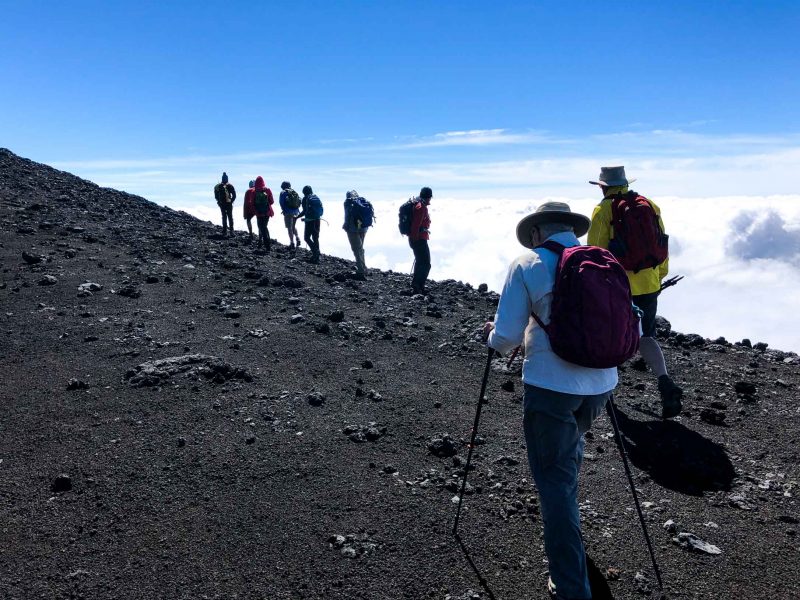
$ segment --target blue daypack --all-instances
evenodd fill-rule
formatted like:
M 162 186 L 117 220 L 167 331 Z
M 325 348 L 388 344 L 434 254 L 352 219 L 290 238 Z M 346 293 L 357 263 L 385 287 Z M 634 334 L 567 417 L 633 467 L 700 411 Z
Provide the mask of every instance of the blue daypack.
M 306 198 L 305 201 L 305 219 L 308 221 L 319 220 L 323 213 L 323 207 L 321 201 L 315 193 Z
M 351 223 L 355 225 L 359 229 L 365 229 L 373 225 L 374 217 L 374 210 L 372 205 L 369 201 L 362 197 L 360 197 L 351 199 L 350 214 Z

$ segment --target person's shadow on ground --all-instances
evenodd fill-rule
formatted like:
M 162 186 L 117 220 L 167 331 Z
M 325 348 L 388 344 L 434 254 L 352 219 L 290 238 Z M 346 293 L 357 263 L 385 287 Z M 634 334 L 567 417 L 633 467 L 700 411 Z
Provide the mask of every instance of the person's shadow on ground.
M 593 600 L 615 600 L 604 574 L 597 566 L 588 554 L 586 556 L 588 576 Z
M 618 423 L 623 435 L 626 450 L 631 461 L 635 466 L 649 474 L 653 481 L 662 486 L 687 495 L 700 496 L 707 491 L 729 491 L 736 472 L 724 449 L 719 445 L 675 421 L 638 421 L 630 418 L 615 405 Z

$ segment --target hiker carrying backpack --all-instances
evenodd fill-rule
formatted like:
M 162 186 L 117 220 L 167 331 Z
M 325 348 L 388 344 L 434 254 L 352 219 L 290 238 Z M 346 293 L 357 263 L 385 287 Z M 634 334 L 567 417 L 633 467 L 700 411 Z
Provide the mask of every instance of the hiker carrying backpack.
M 548 240 L 536 247 L 547 249 L 559 255 L 553 288 L 549 323 L 545 325 L 536 313 L 531 313 L 537 323 L 547 334 L 552 350 L 561 358 L 576 365 L 592 368 L 610 368 L 622 364 L 639 350 L 639 316 L 633 304 L 628 278 L 623 267 L 608 250 L 590 246 L 566 247 L 552 240 Z
M 649 200 L 633 191 L 614 196 L 611 201 L 611 224 L 614 236 L 609 241 L 609 249 L 626 270 L 636 273 L 644 269 L 658 266 L 668 258 L 668 237 L 664 232 L 658 215 Z
M 358 196 L 350 199 L 349 214 L 349 220 L 353 227 L 357 230 L 367 229 L 373 225 L 374 218 L 374 209 L 371 203 L 365 198 Z
M 214 190 L 214 196 L 221 212 L 223 228 L 223 236 L 227 235 L 228 228 L 230 228 L 230 233 L 233 234 L 233 226 L 232 205 L 236 198 L 236 192 L 234 186 L 229 183 L 227 174 L 223 171 L 221 182 L 215 185 Z
M 414 206 L 419 202 L 419 198 L 410 198 L 400 206 L 398 214 L 399 220 L 399 231 L 401 235 L 409 235 L 411 228 Z
M 505 354 L 524 342 L 525 354 L 522 369 L 524 387 L 522 420 L 529 464 L 535 482 L 542 514 L 547 516 L 543 533 L 549 570 L 548 588 L 560 598 L 592 598 L 580 526 L 580 513 L 578 503 L 578 478 L 585 433 L 602 412 L 618 382 L 617 368 L 613 368 L 630 350 L 625 343 L 634 326 L 625 272 L 609 252 L 580 246 L 578 238 L 586 233 L 590 223 L 588 217 L 572 212 L 564 202 L 547 202 L 517 225 L 517 239 L 528 250 L 511 263 L 503 286 L 494 321 L 483 326 L 490 348 Z M 613 365 L 608 368 L 581 367 L 579 363 Z M 535 312 L 543 327 L 531 322 L 531 312 Z M 568 354 L 561 349 L 563 345 L 573 346 Z

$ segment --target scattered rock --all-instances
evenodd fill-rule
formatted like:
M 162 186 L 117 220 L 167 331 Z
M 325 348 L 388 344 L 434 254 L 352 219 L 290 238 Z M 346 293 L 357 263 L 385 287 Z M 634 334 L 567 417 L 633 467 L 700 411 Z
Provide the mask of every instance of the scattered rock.
M 719 547 L 713 545 L 708 543 L 691 533 L 683 532 L 672 538 L 673 543 L 687 550 L 692 551 L 700 552 L 712 555 L 718 555 L 722 553 Z
M 72 481 L 70 476 L 66 474 L 60 474 L 52 481 L 50 489 L 54 493 L 60 493 L 70 491 L 72 488 Z
M 54 285 L 58 283 L 58 279 L 54 276 L 50 275 L 45 275 L 38 281 L 38 285 L 43 286 L 47 286 Z
M 755 384 L 749 381 L 737 381 L 734 386 L 736 393 L 743 394 L 753 394 L 756 392 L 756 388 Z
M 335 323 L 341 323 L 344 319 L 344 312 L 339 310 L 332 311 L 328 317 L 328 320 Z
M 22 255 L 23 261 L 28 264 L 32 265 L 41 263 L 45 259 L 41 255 L 37 255 L 31 254 L 23 250 Z
M 136 286 L 132 285 L 125 285 L 116 292 L 120 296 L 136 299 L 141 296 L 141 292 Z
M 315 391 L 308 394 L 307 399 L 308 403 L 312 406 L 322 406 L 325 402 L 325 398 L 323 394 L 319 392 Z
M 130 370 L 126 374 L 129 384 L 134 387 L 148 387 L 161 385 L 173 376 L 182 373 L 195 378 L 199 376 L 215 383 L 223 383 L 232 379 L 238 379 L 250 382 L 253 378 L 246 369 L 234 366 L 217 357 L 198 354 L 190 354 L 145 362 Z
M 67 391 L 71 391 L 88 389 L 90 387 L 89 384 L 81 380 L 75 378 L 71 378 L 68 382 L 66 387 Z
M 727 416 L 724 412 L 710 408 L 703 408 L 700 412 L 700 419 L 703 421 L 713 425 L 723 425 Z
M 435 456 L 442 458 L 447 458 L 457 454 L 456 444 L 449 435 L 445 433 L 446 434 L 439 434 L 435 437 L 431 438 L 428 444 L 428 451 Z

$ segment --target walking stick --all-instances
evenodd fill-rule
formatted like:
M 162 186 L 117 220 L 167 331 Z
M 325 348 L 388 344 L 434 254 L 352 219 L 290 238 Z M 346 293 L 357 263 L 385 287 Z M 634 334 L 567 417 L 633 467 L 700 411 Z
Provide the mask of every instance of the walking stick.
M 490 600 L 495 600 L 495 596 L 489 587 L 486 581 L 477 568 L 469 554 L 467 549 L 458 532 L 458 528 L 461 510 L 472 456 L 475 445 L 475 439 L 477 434 L 479 422 L 483 404 L 483 400 L 489 376 L 494 350 L 488 347 L 487 359 L 480 390 L 478 402 L 471 434 L 467 459 L 462 483 L 459 495 L 459 499 L 454 521 L 453 530 L 453 534 L 460 546 L 466 558 L 479 580 L 480 585 L 482 586 L 489 596 Z
M 655 556 L 647 528 L 639 502 L 635 486 L 630 469 L 623 440 L 618 423 L 617 416 L 612 395 L 606 405 L 606 409 L 614 429 L 616 442 L 623 461 L 624 467 L 630 486 L 636 509 L 647 546 L 649 551 L 662 599 L 665 597 L 661 575 Z
M 667 288 L 675 285 L 685 277 L 683 276 L 675 276 L 665 280 L 661 283 L 660 292 Z

